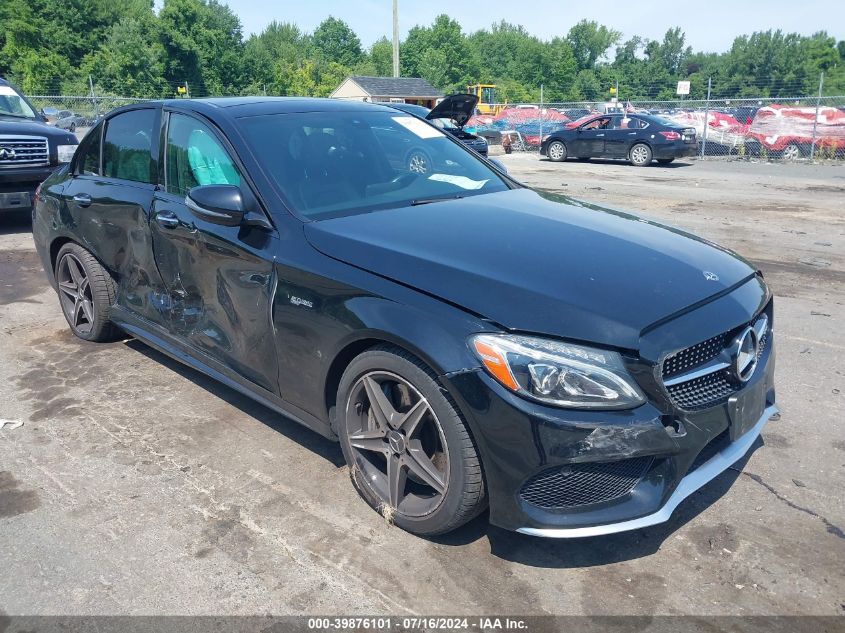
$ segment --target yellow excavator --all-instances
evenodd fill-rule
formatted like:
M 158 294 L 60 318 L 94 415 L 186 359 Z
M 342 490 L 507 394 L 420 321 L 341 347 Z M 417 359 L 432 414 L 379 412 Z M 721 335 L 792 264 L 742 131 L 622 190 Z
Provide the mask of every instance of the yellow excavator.
M 497 104 L 495 98 L 495 91 L 497 86 L 494 84 L 476 84 L 467 86 L 467 92 L 476 96 L 478 99 L 477 109 L 480 114 L 496 116 L 507 104 Z

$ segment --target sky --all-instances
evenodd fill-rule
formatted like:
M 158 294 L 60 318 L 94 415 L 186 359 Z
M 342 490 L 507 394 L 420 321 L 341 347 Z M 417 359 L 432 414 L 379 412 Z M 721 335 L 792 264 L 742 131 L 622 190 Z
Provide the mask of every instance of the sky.
M 403 37 L 413 25 L 430 25 L 437 14 L 445 13 L 459 22 L 468 33 L 502 20 L 523 25 L 529 32 L 544 39 L 565 35 L 571 26 L 582 19 L 594 20 L 623 32 L 624 40 L 636 34 L 649 39 L 660 39 L 669 27 L 680 26 L 685 31 L 688 43 L 695 51 L 720 52 L 728 50 L 736 35 L 777 28 L 809 35 L 823 29 L 839 40 L 845 39 L 845 3 L 840 0 L 640 0 L 633 1 L 585 0 L 480 0 L 473 1 L 399 0 L 400 30 Z M 293 22 L 306 31 L 311 31 L 330 14 L 347 22 L 367 47 L 383 35 L 390 37 L 392 26 L 392 0 L 323 0 L 310 2 L 301 0 L 222 0 L 241 18 L 245 35 L 261 32 L 270 21 Z

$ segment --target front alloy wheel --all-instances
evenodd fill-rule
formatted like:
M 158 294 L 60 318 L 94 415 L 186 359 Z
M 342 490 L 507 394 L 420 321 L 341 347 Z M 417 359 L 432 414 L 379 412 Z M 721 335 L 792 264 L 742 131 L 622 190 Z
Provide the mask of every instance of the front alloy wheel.
M 567 149 L 564 143 L 558 141 L 554 141 L 548 146 L 547 152 L 549 159 L 555 162 L 560 162 L 565 160 L 567 156 Z
M 421 361 L 401 350 L 390 347 L 380 347 L 366 352 L 356 358 L 345 371 L 338 390 L 338 433 L 353 483 L 361 496 L 389 521 L 410 532 L 426 535 L 448 532 L 473 518 L 484 508 L 486 500 L 480 462 L 473 443 L 459 413 L 435 381 L 435 375 Z
M 782 153 L 782 158 L 787 161 L 793 161 L 798 160 L 801 156 L 801 151 L 798 145 L 791 143 L 785 147 Z

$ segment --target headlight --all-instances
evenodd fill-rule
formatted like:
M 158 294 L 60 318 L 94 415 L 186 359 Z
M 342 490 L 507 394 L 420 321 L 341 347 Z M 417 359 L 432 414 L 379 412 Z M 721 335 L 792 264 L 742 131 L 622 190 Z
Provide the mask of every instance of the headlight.
M 79 145 L 57 145 L 57 159 L 59 163 L 66 163 L 70 162 L 78 146 Z
M 572 408 L 591 408 L 618 409 L 633 408 L 645 402 L 644 396 L 626 370 L 618 353 L 534 337 L 486 334 L 470 338 L 471 347 L 489 373 L 510 390 L 523 396 L 553 406 Z

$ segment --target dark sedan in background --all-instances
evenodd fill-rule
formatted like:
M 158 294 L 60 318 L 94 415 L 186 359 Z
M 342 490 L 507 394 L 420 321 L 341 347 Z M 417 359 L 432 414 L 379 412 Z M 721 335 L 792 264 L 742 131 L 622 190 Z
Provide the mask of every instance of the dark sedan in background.
M 582 119 L 545 137 L 541 145 L 541 154 L 556 162 L 572 158 L 584 159 L 599 158 L 624 159 L 636 166 L 648 166 L 656 159 L 660 164 L 669 164 L 677 158 L 696 155 L 698 148 L 695 129 L 682 127 L 670 121 L 656 116 L 641 114 L 620 114 L 598 115 Z
M 441 130 L 395 109 L 356 102 L 274 97 L 147 102 L 114 110 L 85 137 L 71 164 L 50 177 L 38 191 L 33 227 L 35 245 L 72 333 L 91 342 L 131 335 L 341 444 L 354 487 L 373 508 L 406 530 L 427 536 L 453 530 L 489 508 L 490 522 L 505 528 L 552 538 L 591 536 L 642 528 L 667 520 L 680 502 L 746 454 L 775 410 L 773 298 L 760 273 L 736 255 L 690 235 L 634 216 L 539 193 L 522 186 Z M 432 159 L 428 173 L 415 172 L 405 157 L 419 149 Z

